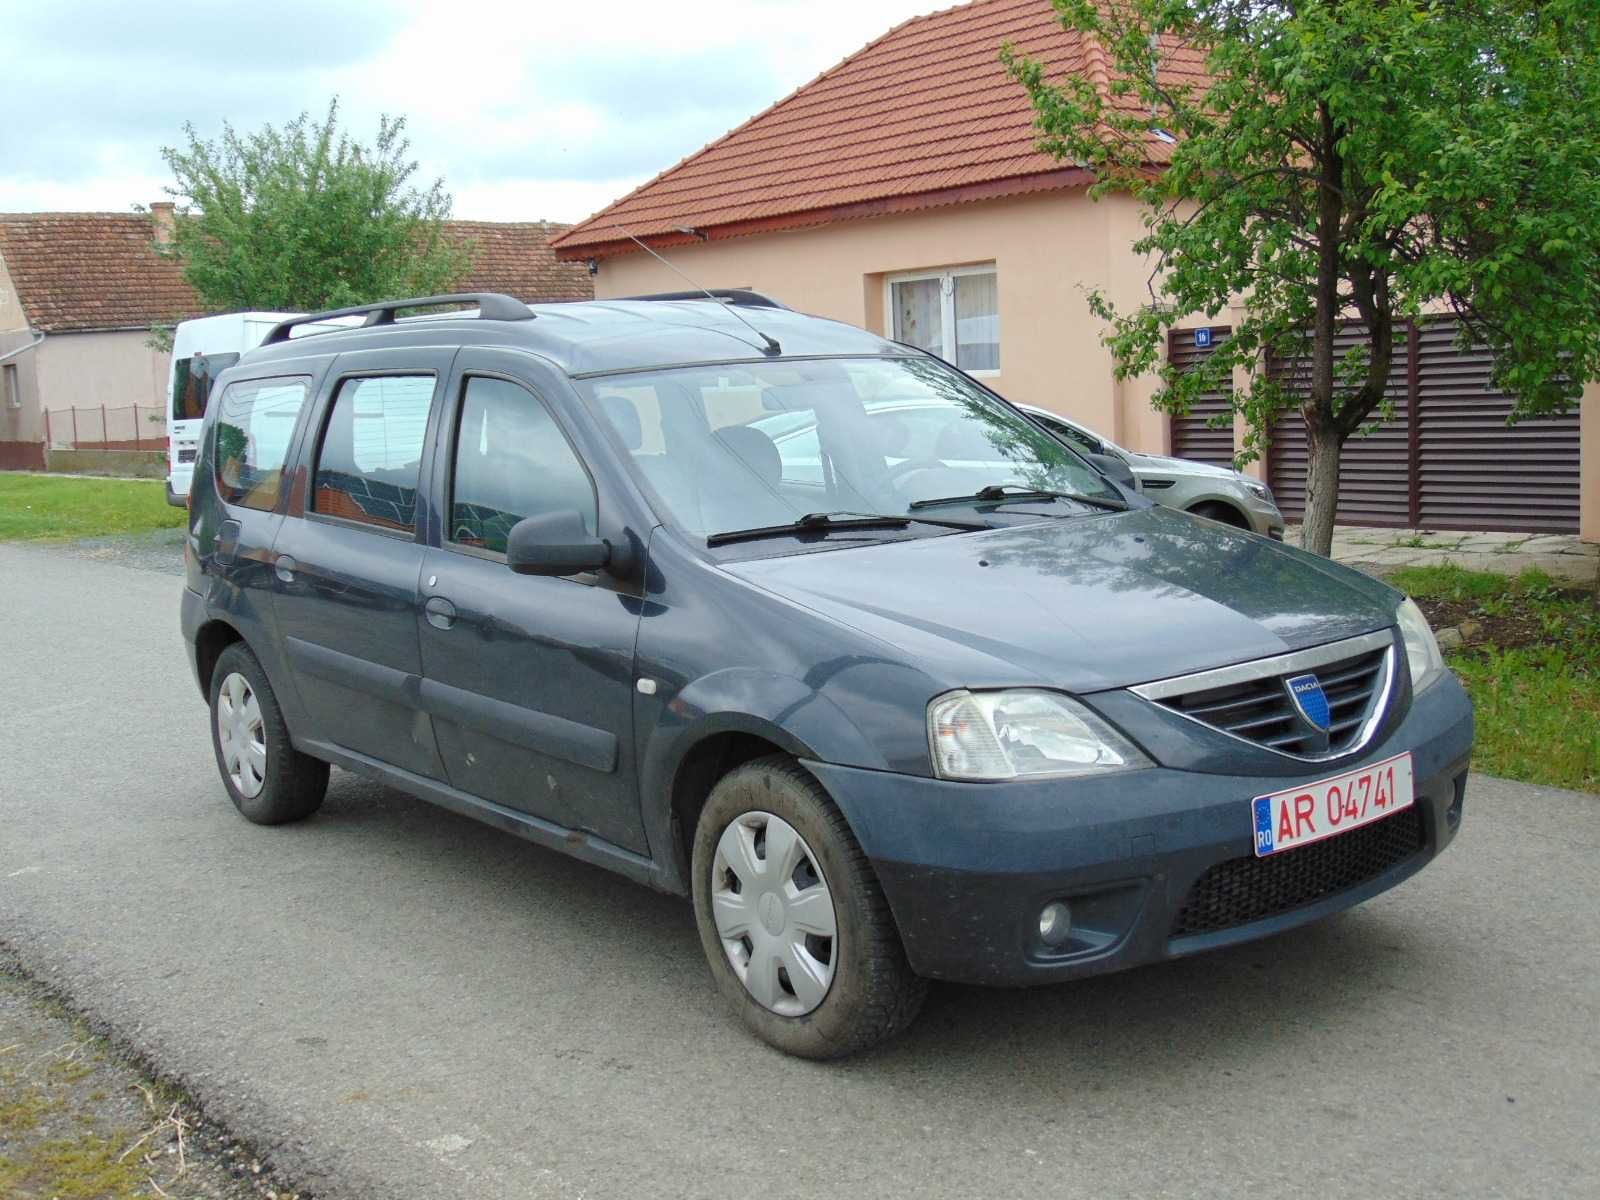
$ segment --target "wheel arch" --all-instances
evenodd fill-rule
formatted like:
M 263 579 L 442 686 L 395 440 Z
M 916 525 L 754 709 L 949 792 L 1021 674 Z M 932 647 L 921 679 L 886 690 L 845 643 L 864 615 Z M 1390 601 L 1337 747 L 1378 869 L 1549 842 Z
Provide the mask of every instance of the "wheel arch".
M 1240 505 L 1226 498 L 1218 496 L 1205 496 L 1190 502 L 1183 511 L 1196 516 L 1219 521 L 1221 523 L 1248 530 L 1252 527 L 1248 516 Z
M 668 889 L 687 893 L 689 880 L 687 852 L 701 807 L 715 782 L 739 764 L 772 753 L 783 752 L 799 760 L 842 762 L 868 767 L 883 767 L 882 758 L 831 700 L 798 679 L 774 673 L 736 669 L 714 673 L 686 686 L 660 711 L 640 756 L 640 800 L 647 837 Z
M 227 621 L 217 618 L 210 618 L 197 629 L 195 636 L 196 670 L 197 682 L 204 697 L 209 701 L 211 682 L 217 660 L 228 646 L 246 640 L 237 628 Z

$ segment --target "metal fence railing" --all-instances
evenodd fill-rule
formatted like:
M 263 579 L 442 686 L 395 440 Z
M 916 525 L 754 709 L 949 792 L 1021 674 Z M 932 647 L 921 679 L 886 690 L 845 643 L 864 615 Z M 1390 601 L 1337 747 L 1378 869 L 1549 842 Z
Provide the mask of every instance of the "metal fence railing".
M 102 407 L 77 407 L 45 410 L 45 443 L 49 449 L 138 450 L 165 450 L 168 445 L 165 410 L 159 406 L 136 405 L 119 407 Z

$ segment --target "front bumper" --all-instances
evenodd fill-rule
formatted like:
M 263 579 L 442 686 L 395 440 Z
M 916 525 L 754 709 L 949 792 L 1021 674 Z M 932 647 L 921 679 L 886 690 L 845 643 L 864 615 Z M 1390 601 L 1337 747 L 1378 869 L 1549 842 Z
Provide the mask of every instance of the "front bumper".
M 876 872 L 896 919 L 913 970 L 928 977 L 983 984 L 1035 984 L 1112 971 L 1274 934 L 1349 907 L 1400 882 L 1424 866 L 1450 842 L 1460 824 L 1473 731 L 1472 705 L 1449 674 L 1415 698 L 1403 722 L 1354 761 L 1278 776 L 1208 774 L 1160 768 L 1094 779 L 977 785 L 808 762 L 846 816 Z M 1407 750 L 1413 754 L 1415 813 L 1421 832 L 1402 856 L 1339 890 L 1203 932 L 1190 932 L 1192 908 L 1184 909 L 1202 876 L 1226 863 L 1223 873 L 1252 872 L 1253 855 L 1251 797 L 1323 778 Z M 1040 909 L 1052 900 L 1066 900 L 1072 911 L 1073 937 L 1058 949 L 1046 946 L 1037 934 Z M 1264 860 L 1280 873 L 1309 861 L 1290 859 L 1362 834 L 1360 829 Z

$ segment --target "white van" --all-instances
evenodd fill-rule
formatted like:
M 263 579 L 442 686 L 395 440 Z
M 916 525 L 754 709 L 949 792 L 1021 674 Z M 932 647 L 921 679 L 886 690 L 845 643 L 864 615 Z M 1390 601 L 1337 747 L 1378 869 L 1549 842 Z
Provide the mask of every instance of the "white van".
M 181 508 L 186 505 L 199 445 L 200 432 L 213 384 L 220 373 L 237 362 L 242 353 L 259 346 L 273 326 L 303 314 L 282 312 L 243 312 L 198 318 L 179 323 L 175 328 L 168 391 L 167 430 L 169 445 L 168 503 Z M 348 321 L 301 326 L 295 334 L 342 328 Z

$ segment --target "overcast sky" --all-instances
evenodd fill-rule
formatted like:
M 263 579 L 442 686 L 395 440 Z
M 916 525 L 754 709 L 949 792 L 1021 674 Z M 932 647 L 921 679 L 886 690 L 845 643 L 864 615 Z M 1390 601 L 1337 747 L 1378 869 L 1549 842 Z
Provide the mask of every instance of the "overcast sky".
M 226 120 L 243 132 L 322 108 L 338 93 L 349 130 L 370 142 L 380 113 L 405 114 L 422 178 L 444 177 L 458 218 L 577 221 L 731 128 L 908 17 L 949 6 L 949 0 L 534 0 L 509 5 L 488 0 L 159 0 L 0 0 L 0 211 L 75 210 L 121 211 L 165 197 L 161 147 L 180 144 L 185 120 L 209 139 Z

